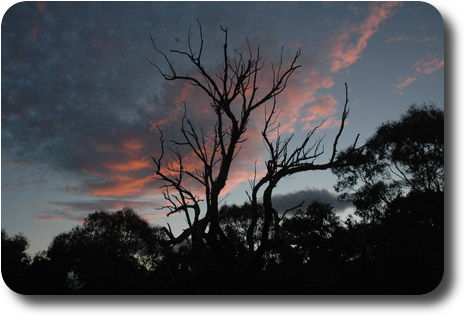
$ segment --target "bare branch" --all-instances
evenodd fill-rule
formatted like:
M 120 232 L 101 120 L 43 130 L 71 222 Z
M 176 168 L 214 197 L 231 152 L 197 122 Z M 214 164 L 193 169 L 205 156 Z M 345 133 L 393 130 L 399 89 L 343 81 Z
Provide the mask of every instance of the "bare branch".
M 167 63 L 170 69 L 172 74 L 170 75 L 167 74 L 160 69 L 159 66 L 152 62 L 147 58 L 146 59 L 151 65 L 155 66 L 163 77 L 167 80 L 173 80 L 175 76 L 176 78 L 176 73 L 173 66 L 171 62 L 165 53 L 158 49 L 155 43 L 154 37 L 150 34 L 150 37 L 152 44 L 156 51 L 162 55 Z
M 346 118 L 347 118 L 349 113 L 349 109 L 347 109 L 347 105 L 349 101 L 348 96 L 348 86 L 346 82 L 345 85 L 345 95 L 346 93 L 344 108 L 343 110 L 341 123 L 339 131 L 337 135 L 333 144 L 333 149 L 332 156 L 329 162 L 333 162 L 335 158 L 337 151 L 337 147 L 338 141 L 343 131 L 345 123 Z M 357 137 L 356 140 L 357 142 Z
M 338 142 L 344 127 L 345 122 L 349 112 L 347 108 L 348 100 L 348 88 L 346 84 L 346 99 L 342 115 L 342 122 L 333 144 L 332 156 L 327 163 L 319 164 L 314 164 L 315 160 L 324 153 L 319 149 L 324 138 L 317 140 L 311 145 L 309 144 L 314 134 L 321 126 L 323 122 L 310 131 L 300 145 L 290 151 L 290 146 L 293 135 L 282 140 L 278 131 L 278 125 L 273 118 L 275 111 L 275 103 L 269 115 L 266 111 L 265 125 L 262 134 L 267 149 L 269 153 L 270 159 L 266 164 L 268 171 L 266 175 L 256 184 L 252 185 L 252 193 L 251 197 L 252 205 L 256 205 L 257 195 L 260 188 L 266 184 L 268 184 L 263 194 L 264 214 L 264 222 L 261 239 L 261 245 L 259 251 L 265 250 L 268 245 L 269 229 L 273 220 L 274 222 L 274 231 L 276 239 L 280 237 L 280 229 L 279 222 L 284 217 L 279 217 L 277 212 L 272 205 L 272 192 L 280 180 L 291 175 L 302 172 L 316 170 L 324 170 L 344 165 L 347 163 L 346 159 L 342 160 L 335 159 Z M 252 242 L 251 238 L 254 231 L 256 219 L 250 226 L 247 235 L 249 239 L 248 244 L 251 251 Z M 277 137 L 274 141 L 270 141 L 269 133 L 277 129 Z M 357 150 L 356 145 L 359 135 L 358 135 L 350 150 L 351 153 Z M 277 127 L 273 127 L 276 123 Z
M 280 218 L 279 217 L 279 221 L 280 221 L 285 217 L 287 213 L 294 210 L 299 208 L 303 205 L 305 201 L 304 200 L 302 201 L 297 205 L 286 210 L 284 212 Z

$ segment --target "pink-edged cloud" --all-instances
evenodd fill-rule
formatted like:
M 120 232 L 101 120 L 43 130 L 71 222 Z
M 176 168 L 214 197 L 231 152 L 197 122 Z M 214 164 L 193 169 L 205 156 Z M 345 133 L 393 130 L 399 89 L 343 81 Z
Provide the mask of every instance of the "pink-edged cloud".
M 320 128 L 329 128 L 334 126 L 336 120 L 334 116 L 337 112 L 337 100 L 331 95 L 321 95 L 315 100 L 315 104 L 308 108 L 304 116 L 300 119 L 304 124 L 303 130 L 308 130 L 314 127 L 322 121 L 320 120 L 325 120 L 325 123 Z
M 115 174 L 110 176 L 105 176 L 103 181 L 93 184 L 87 185 L 87 189 L 86 193 L 93 196 L 110 197 L 137 196 L 142 196 L 149 190 L 148 186 L 154 186 L 149 184 L 153 183 L 154 180 L 152 176 L 147 176 L 143 178 L 138 178 L 134 176 L 127 176 L 119 174 Z M 152 190 L 155 187 L 151 187 Z
M 332 50 L 330 55 L 331 63 L 331 72 L 337 72 L 357 62 L 367 45 L 368 40 L 377 32 L 381 23 L 392 15 L 396 6 L 400 5 L 400 2 L 374 2 L 370 5 L 368 15 L 360 24 L 349 24 L 342 27 L 339 33 L 332 38 L 333 44 Z
M 435 36 L 433 37 L 426 37 L 420 40 L 419 42 L 421 43 L 432 42 L 437 40 L 437 37 Z
M 306 114 L 305 109 L 317 99 L 319 89 L 328 89 L 335 85 L 333 78 L 318 71 L 312 70 L 298 69 L 300 70 L 291 77 L 285 90 L 277 97 L 276 110 L 279 112 L 278 121 L 280 125 L 279 132 L 282 134 L 290 134 L 296 132 L 296 126 Z M 255 117 L 259 119 L 254 119 L 255 129 L 262 130 L 264 119 L 264 111 L 255 113 Z
M 413 69 L 416 75 L 414 76 L 410 76 L 406 78 L 400 78 L 399 81 L 400 83 L 392 85 L 394 88 L 393 93 L 398 93 L 396 94 L 403 95 L 403 89 L 410 85 L 418 79 L 424 75 L 428 75 L 434 72 L 439 70 L 444 67 L 444 60 L 432 55 L 428 56 L 420 59 L 415 62 L 411 68 Z
M 428 57 L 420 59 L 421 60 L 416 61 L 412 68 L 414 69 L 416 73 L 426 74 L 430 74 L 440 69 L 444 66 L 444 60 L 437 57 L 429 56 Z
M 86 194 L 94 196 L 105 197 L 142 196 L 154 186 L 150 183 L 153 182 L 153 163 L 146 151 L 141 140 L 135 136 L 126 139 L 122 138 L 120 143 L 109 145 L 102 145 L 98 147 L 100 151 L 116 157 L 108 160 L 103 159 L 92 163 L 81 171 L 96 178 L 98 179 L 85 184 L 83 189 Z
M 402 90 L 417 80 L 417 78 L 415 77 L 409 77 L 402 80 L 400 81 L 402 82 L 395 85 L 393 85 L 394 89 L 394 93 L 401 95 L 404 93 Z
M 407 35 L 403 34 L 401 35 L 400 35 L 396 37 L 391 38 L 386 41 L 389 43 L 400 42 L 404 41 L 408 41 L 410 40 Z
M 322 88 L 327 89 L 331 88 L 334 84 L 334 82 L 333 78 L 329 76 L 314 70 L 311 70 L 305 77 L 303 81 L 305 86 L 309 89 L 314 91 L 319 89 Z

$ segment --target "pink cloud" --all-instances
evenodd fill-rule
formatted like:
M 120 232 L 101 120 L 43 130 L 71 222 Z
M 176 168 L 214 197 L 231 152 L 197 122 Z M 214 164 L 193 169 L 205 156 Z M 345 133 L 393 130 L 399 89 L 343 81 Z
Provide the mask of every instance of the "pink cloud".
M 294 86 L 290 85 L 283 95 L 278 99 L 277 110 L 280 110 L 278 120 L 280 124 L 280 131 L 282 134 L 291 133 L 295 132 L 295 126 L 300 116 L 300 112 L 303 107 L 308 103 L 314 100 L 315 96 L 315 92 L 309 89 L 306 89 L 303 87 Z
M 155 167 L 143 147 L 144 143 L 136 138 L 123 139 L 117 146 L 101 146 L 100 149 L 105 152 L 118 152 L 118 160 L 105 161 L 85 172 L 95 176 L 99 179 L 86 185 L 85 190 L 89 195 L 112 198 L 149 196 L 164 183 L 156 181 L 153 172 Z M 158 126 L 162 129 L 166 139 L 182 140 L 178 132 L 184 112 L 184 101 L 186 102 L 187 116 L 195 124 L 196 130 L 200 133 L 200 127 L 205 128 L 204 132 L 211 137 L 207 141 L 207 146 L 211 152 L 212 148 L 209 142 L 213 137 L 215 114 L 210 105 L 210 101 L 203 91 L 187 82 L 170 82 L 164 86 L 163 96 L 153 102 L 154 114 L 150 118 L 150 131 L 156 132 Z M 277 110 L 281 110 L 279 117 L 281 134 L 295 132 L 295 127 L 300 119 L 307 118 L 306 108 L 316 101 L 312 107 L 314 115 L 326 119 L 332 114 L 336 113 L 335 102 L 332 96 L 317 97 L 317 90 L 322 89 L 328 89 L 335 85 L 333 78 L 311 69 L 307 70 L 302 68 L 295 72 L 288 83 L 286 90 L 277 96 Z M 264 119 L 264 105 L 254 112 L 245 135 L 247 139 L 235 161 L 226 186 L 223 195 L 232 190 L 242 183 L 252 179 L 254 175 L 254 164 L 256 159 L 258 170 L 258 177 L 264 166 L 264 160 L 267 155 L 261 135 Z M 183 151 L 183 168 L 193 173 L 203 168 L 202 162 L 195 156 L 193 152 Z M 268 67 L 261 71 L 258 78 L 259 93 L 263 93 L 271 88 L 273 77 L 272 69 Z M 199 184 L 189 177 L 184 176 L 185 184 L 193 190 L 195 194 L 202 196 L 203 192 Z M 239 99 L 234 105 L 233 111 L 239 116 L 242 104 Z M 177 162 L 167 153 L 164 161 L 175 167 Z M 174 172 L 170 173 L 174 176 L 178 174 Z M 272 105 L 272 100 L 267 105 Z M 156 157 L 156 151 L 152 154 Z
M 39 30 L 39 26 L 37 22 L 36 21 L 32 21 L 32 25 L 30 29 L 29 36 L 29 37 L 32 41 L 36 41 L 38 36 Z
M 430 74 L 440 69 L 444 66 L 444 60 L 443 60 L 439 58 L 434 58 L 431 56 L 426 57 L 428 58 L 424 58 L 419 60 L 414 64 L 412 68 L 418 73 L 426 74 Z
M 369 9 L 369 14 L 366 19 L 359 24 L 355 25 L 349 25 L 342 27 L 339 34 L 335 35 L 332 39 L 334 43 L 331 54 L 331 60 L 332 64 L 331 68 L 331 72 L 337 72 L 342 69 L 348 67 L 357 61 L 361 56 L 361 54 L 366 47 L 367 43 L 371 36 L 377 32 L 381 23 L 386 19 L 390 17 L 395 7 L 401 3 L 399 2 L 373 2 Z
M 120 159 L 111 161 L 104 162 L 100 167 L 102 167 L 108 170 L 113 174 L 119 172 L 123 173 L 128 172 L 132 172 L 150 168 L 154 167 L 148 157 L 143 150 L 143 145 L 139 139 L 135 138 L 132 138 L 125 141 L 121 144 L 121 148 L 100 147 L 100 150 L 107 150 L 113 152 L 118 152 Z
M 426 37 L 419 41 L 421 43 L 436 41 L 437 37 L 436 39 L 436 36 L 432 37 Z
M 404 34 L 400 35 L 396 37 L 388 39 L 387 42 L 389 43 L 396 42 L 407 41 L 411 40 L 405 35 Z
M 313 71 L 306 75 L 306 77 L 303 81 L 306 86 L 310 89 L 312 90 L 316 90 L 321 88 L 325 88 L 326 89 L 331 88 L 334 84 L 333 78 L 319 72 L 313 70 Z
M 134 159 L 117 162 L 110 162 L 104 163 L 104 167 L 109 168 L 107 169 L 120 172 L 137 171 L 144 169 L 151 168 L 153 167 L 153 166 L 152 162 L 147 158 L 135 158 Z
M 305 116 L 300 120 L 305 123 L 303 129 L 303 130 L 307 130 L 315 127 L 314 121 L 325 119 L 326 123 L 320 128 L 328 128 L 334 125 L 335 121 L 336 121 L 335 117 L 330 117 L 337 113 L 337 100 L 331 95 L 324 95 L 317 98 L 314 105 L 307 110 Z
M 392 85 L 394 86 L 394 93 L 401 95 L 403 94 L 402 89 L 403 89 L 411 84 L 418 79 L 415 78 L 417 77 L 409 77 L 405 79 L 400 83 L 396 85 Z
M 432 73 L 440 69 L 444 66 L 444 60 L 434 56 L 430 55 L 425 58 L 420 59 L 415 62 L 412 68 L 418 75 L 427 75 Z M 393 85 L 394 89 L 394 93 L 401 95 L 403 94 L 403 89 L 411 84 L 417 80 L 417 77 L 410 76 L 405 79 L 401 79 L 400 78 L 401 82 Z
M 304 110 L 308 105 L 316 100 L 317 96 L 317 91 L 320 89 L 329 89 L 335 84 L 333 78 L 317 71 L 311 70 L 304 72 L 302 70 L 292 76 L 284 92 L 280 94 L 277 98 L 276 110 L 279 111 L 278 120 L 280 124 L 280 128 L 279 132 L 283 134 L 295 133 L 295 126 L 304 114 Z M 258 123 L 255 127 L 259 130 L 262 130 L 263 125 L 264 112 L 255 114 L 258 118 Z
M 48 4 L 47 2 L 42 1 L 38 1 L 36 5 L 40 12 L 43 13 L 44 13 Z
M 101 144 L 97 146 L 97 151 L 103 154 L 104 158 L 91 160 L 81 167 L 81 171 L 86 174 L 91 175 L 94 179 L 88 181 L 83 184 L 82 191 L 89 195 L 103 197 L 142 196 L 153 188 L 153 174 L 154 166 L 141 138 L 135 137 L 127 137 L 125 140 L 123 137 L 119 143 L 115 143 Z
M 61 217 L 48 215 L 49 216 L 45 215 L 38 216 L 37 220 L 43 222 L 46 221 L 50 221 L 54 222 L 58 221 L 62 219 Z
M 118 174 L 113 174 L 115 175 L 103 176 L 101 177 L 105 180 L 103 182 L 93 185 L 88 186 L 87 194 L 95 196 L 108 197 L 134 196 L 138 196 L 142 195 L 146 192 L 148 184 L 153 182 L 154 180 L 152 176 L 147 176 L 141 179 L 134 176 L 126 176 Z
M 141 214 L 139 215 L 143 218 L 150 221 L 150 219 L 157 218 L 162 218 L 166 217 L 166 212 L 158 212 L 160 213 L 155 213 Z M 179 212 L 178 213 L 174 213 L 171 215 L 180 215 L 183 213 Z

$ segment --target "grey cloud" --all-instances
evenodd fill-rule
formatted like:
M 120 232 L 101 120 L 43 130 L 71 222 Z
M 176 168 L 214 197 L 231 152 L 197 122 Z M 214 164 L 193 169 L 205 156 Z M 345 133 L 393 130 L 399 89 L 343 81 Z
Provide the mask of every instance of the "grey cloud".
M 3 27 L 2 74 L 2 150 L 17 160 L 46 163 L 55 168 L 61 168 L 72 171 L 80 171 L 89 164 L 97 165 L 102 161 L 117 159 L 115 155 L 98 149 L 103 144 L 115 148 L 128 137 L 137 136 L 147 141 L 152 135 L 149 131 L 148 116 L 138 117 L 139 110 L 151 105 L 146 103 L 146 95 L 152 90 L 156 75 L 143 57 L 150 52 L 148 15 L 142 20 L 132 19 L 130 24 L 127 19 L 117 17 L 119 11 L 113 5 L 99 11 L 105 15 L 98 16 L 99 4 L 58 4 L 49 4 L 44 13 L 38 12 L 33 2 L 13 6 L 5 15 Z M 37 25 L 37 38 L 33 41 L 27 34 L 33 25 Z M 21 18 L 24 14 L 30 17 L 27 21 Z M 143 120 L 134 124 L 134 117 Z
M 48 202 L 52 205 L 63 207 L 65 209 L 71 209 L 75 211 L 80 211 L 84 212 L 101 210 L 105 211 L 114 210 L 120 210 L 124 207 L 132 207 L 137 210 L 141 210 L 145 211 L 149 209 L 152 209 L 160 207 L 160 204 L 155 202 L 139 201 L 129 200 L 107 199 L 103 200 L 99 199 L 83 201 L 54 201 Z
M 37 219 L 45 221 L 50 220 L 54 221 L 62 219 L 81 222 L 90 214 L 96 211 L 102 210 L 103 211 L 114 211 L 123 209 L 125 207 L 132 207 L 136 212 L 145 213 L 149 211 L 153 212 L 162 206 L 159 203 L 153 202 L 129 200 L 105 199 L 107 200 L 97 199 L 93 200 L 79 201 L 50 201 L 49 204 L 53 207 L 58 207 L 58 209 L 48 209 L 41 211 L 37 211 L 32 214 Z M 161 211 L 156 211 L 156 213 L 164 213 Z
M 280 194 L 273 196 L 273 205 L 280 213 L 299 204 L 304 201 L 302 208 L 304 209 L 314 200 L 333 205 L 335 211 L 341 212 L 352 206 L 348 203 L 339 201 L 337 195 L 333 194 L 326 189 L 307 189 L 285 194 Z
M 57 209 L 59 210 L 47 211 L 41 211 L 32 213 L 32 216 L 39 220 L 40 221 L 57 221 L 63 219 L 79 222 L 83 222 L 87 215 L 95 211 L 93 211 L 86 213 Z

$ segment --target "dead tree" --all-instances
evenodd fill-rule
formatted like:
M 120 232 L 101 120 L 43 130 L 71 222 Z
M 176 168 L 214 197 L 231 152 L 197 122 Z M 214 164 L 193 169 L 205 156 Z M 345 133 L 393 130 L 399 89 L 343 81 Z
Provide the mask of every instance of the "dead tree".
M 314 135 L 324 122 L 320 124 L 307 133 L 303 141 L 292 149 L 290 146 L 293 135 L 283 139 L 279 133 L 279 125 L 277 121 L 278 114 L 276 110 L 275 100 L 272 106 L 270 113 L 267 115 L 262 133 L 263 138 L 269 153 L 269 160 L 266 164 L 268 170 L 266 175 L 259 180 L 252 182 L 252 192 L 250 198 L 253 210 L 252 221 L 247 232 L 247 244 L 250 252 L 256 251 L 258 257 L 270 247 L 270 240 L 269 233 L 272 224 L 274 232 L 274 240 L 281 245 L 285 244 L 285 240 L 281 239 L 280 230 L 280 222 L 284 216 L 279 216 L 277 210 L 273 208 L 272 201 L 272 194 L 274 189 L 283 178 L 302 172 L 320 170 L 325 170 L 346 165 L 349 163 L 346 158 L 350 153 L 359 150 L 356 146 L 359 135 L 355 139 L 353 144 L 344 158 L 337 158 L 337 148 L 339 139 L 343 131 L 346 119 L 349 113 L 348 104 L 348 87 L 345 83 L 345 103 L 343 109 L 340 126 L 337 134 L 333 142 L 330 157 L 327 162 L 320 164 L 315 163 L 316 159 L 321 156 L 324 152 L 322 145 L 323 138 L 312 141 Z M 262 196 L 262 200 L 264 209 L 264 220 L 259 247 L 256 247 L 257 240 L 253 239 L 254 234 L 258 218 L 257 211 L 258 193 L 263 186 L 265 186 Z M 274 141 L 270 141 L 270 136 L 274 131 L 278 134 Z M 295 209 L 294 207 L 287 210 Z M 272 164 L 272 168 L 268 167 Z M 301 204 L 295 206 L 301 206 Z
M 204 47 L 204 39 L 201 25 L 199 22 L 199 48 L 195 50 L 191 42 L 192 36 L 192 28 L 188 31 L 188 51 L 171 50 L 170 52 L 184 57 L 193 64 L 197 71 L 197 75 L 178 73 L 169 56 L 157 48 L 155 40 L 151 35 L 153 47 L 163 58 L 167 65 L 168 71 L 163 70 L 155 63 L 149 61 L 167 81 L 181 80 L 188 82 L 204 93 L 209 99 L 211 108 L 215 116 L 215 122 L 212 133 L 205 131 L 187 117 L 187 111 L 185 111 L 180 131 L 182 136 L 180 141 L 166 140 L 160 129 L 161 148 L 158 157 L 153 157 L 156 177 L 164 182 L 164 195 L 169 204 L 170 213 L 184 211 L 189 226 L 182 234 L 176 237 L 170 233 L 172 245 L 191 237 L 194 252 L 200 252 L 205 240 L 210 248 L 219 251 L 223 243 L 231 246 L 219 225 L 218 219 L 219 197 L 226 184 L 233 162 L 245 140 L 244 135 L 253 112 L 264 104 L 278 95 L 286 88 L 288 80 L 294 71 L 301 66 L 296 64 L 301 51 L 297 51 L 288 67 L 284 68 L 282 58 L 278 64 L 271 66 L 273 76 L 268 89 L 258 95 L 258 76 L 264 65 L 262 61 L 259 46 L 254 52 L 247 42 L 248 52 L 235 51 L 231 54 L 228 44 L 228 29 L 221 27 L 224 34 L 223 54 L 221 74 L 213 75 L 207 71 L 202 60 L 202 54 Z M 184 157 L 179 149 L 180 147 L 189 149 L 201 163 L 201 167 L 191 170 L 184 168 Z M 196 196 L 185 182 L 187 177 L 202 185 L 204 197 Z M 200 219 L 200 200 L 206 204 L 206 214 Z M 173 157 L 174 161 L 167 161 L 166 156 L 167 151 Z M 225 260 L 223 253 L 218 251 L 218 257 Z M 188 213 L 193 211 L 193 217 Z

